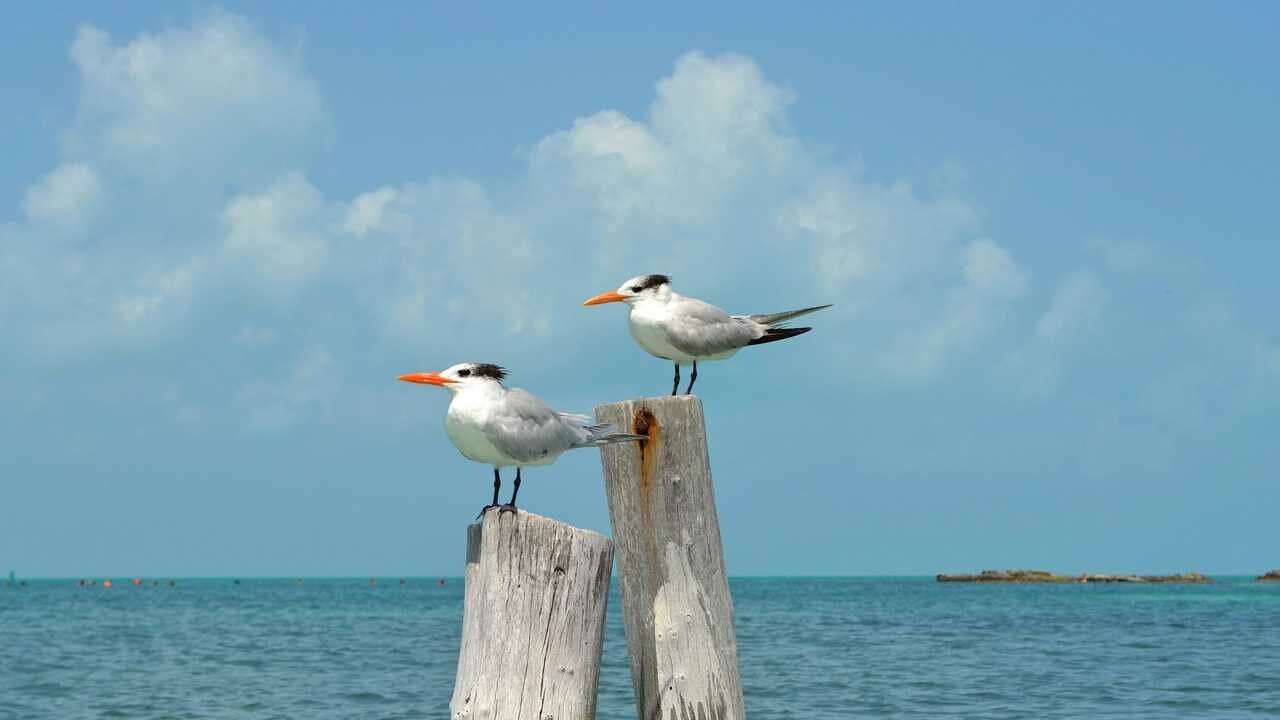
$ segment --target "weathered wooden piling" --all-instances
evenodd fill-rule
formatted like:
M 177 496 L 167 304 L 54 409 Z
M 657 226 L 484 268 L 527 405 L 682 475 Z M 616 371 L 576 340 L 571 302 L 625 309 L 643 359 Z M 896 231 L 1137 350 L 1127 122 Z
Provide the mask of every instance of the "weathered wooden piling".
M 516 514 L 489 510 L 481 522 L 468 526 L 464 620 L 457 676 L 450 706 L 452 718 L 499 720 L 576 720 L 594 718 L 608 594 L 613 557 L 613 542 L 599 534 L 521 510 Z
M 614 538 L 617 548 L 624 621 L 639 719 L 740 720 L 745 717 L 732 604 L 728 586 L 709 463 L 702 405 L 694 396 L 670 396 L 596 406 L 596 419 L 650 438 L 642 442 L 604 446 L 601 450 Z

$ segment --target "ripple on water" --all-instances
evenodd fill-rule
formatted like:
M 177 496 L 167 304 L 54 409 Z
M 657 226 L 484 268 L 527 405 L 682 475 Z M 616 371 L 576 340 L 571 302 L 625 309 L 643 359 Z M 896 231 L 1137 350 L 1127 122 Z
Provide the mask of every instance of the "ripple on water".
M 1228 581 L 1198 588 L 951 587 L 917 579 L 733 580 L 744 688 L 753 718 L 1066 718 L 1093 717 L 1199 719 L 1280 717 L 1280 645 L 1268 638 L 1280 637 L 1280 592 L 1260 592 L 1252 584 Z M 431 580 L 376 594 L 359 581 L 309 581 L 302 586 L 286 581 L 250 581 L 236 587 L 222 581 L 183 581 L 175 588 L 89 592 L 69 583 L 35 583 L 23 594 L 0 592 L 0 718 L 125 717 L 195 719 L 305 717 L 309 720 L 437 717 L 451 694 L 460 630 L 462 582 L 439 591 Z M 609 720 L 635 716 L 616 585 L 608 612 L 598 717 Z

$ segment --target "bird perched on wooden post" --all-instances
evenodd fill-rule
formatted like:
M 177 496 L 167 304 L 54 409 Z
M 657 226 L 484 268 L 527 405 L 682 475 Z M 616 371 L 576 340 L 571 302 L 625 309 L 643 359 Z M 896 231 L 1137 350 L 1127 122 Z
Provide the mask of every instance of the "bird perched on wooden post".
M 597 423 L 589 416 L 558 412 L 536 396 L 522 389 L 505 387 L 502 382 L 506 376 L 505 368 L 487 363 L 460 363 L 439 372 L 410 373 L 399 376 L 399 380 L 415 383 L 440 386 L 449 390 L 452 396 L 445 420 L 445 431 L 454 445 L 466 459 L 493 466 L 493 501 L 481 509 L 480 514 L 494 507 L 514 512 L 523 467 L 548 465 L 566 450 L 646 439 L 646 436 L 617 432 L 612 425 Z M 502 467 L 517 467 L 510 503 L 498 505 Z
M 675 368 L 672 395 L 677 394 L 682 364 L 692 363 L 692 373 L 686 392 L 690 394 L 698 375 L 697 361 L 728 359 L 744 347 L 778 341 L 808 332 L 812 327 L 786 327 L 785 323 L 795 318 L 827 308 L 830 304 L 783 312 L 751 315 L 731 315 L 718 307 L 697 299 L 680 295 L 672 290 L 668 275 L 656 274 L 631 278 L 615 291 L 602 293 L 584 301 L 584 306 L 624 301 L 629 307 L 629 328 L 634 339 L 642 348 L 654 356 L 673 361 Z

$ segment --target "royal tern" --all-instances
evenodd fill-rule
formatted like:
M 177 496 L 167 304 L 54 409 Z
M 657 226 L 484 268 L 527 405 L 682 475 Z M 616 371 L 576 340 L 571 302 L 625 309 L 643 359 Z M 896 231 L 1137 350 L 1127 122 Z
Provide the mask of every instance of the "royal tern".
M 692 363 L 692 372 L 686 394 L 690 394 L 698 375 L 697 361 L 722 360 L 732 356 L 745 346 L 768 343 L 789 338 L 810 331 L 811 327 L 785 328 L 786 321 L 832 306 L 823 305 L 785 312 L 749 315 L 731 315 L 718 307 L 697 299 L 679 295 L 671 289 L 669 276 L 655 274 L 631 278 L 615 291 L 602 293 L 584 301 L 583 306 L 625 301 L 629 307 L 629 328 L 634 339 L 643 349 L 654 356 L 672 361 L 675 367 L 672 395 L 677 394 L 681 364 Z
M 449 390 L 452 396 L 445 420 L 445 430 L 454 446 L 469 460 L 490 465 L 494 468 L 493 500 L 481 510 L 481 514 L 493 507 L 515 512 L 522 467 L 548 465 L 568 449 L 599 446 L 619 442 L 643 440 L 645 436 L 616 432 L 612 425 L 595 423 L 592 417 L 558 412 L 536 396 L 522 389 L 505 387 L 502 383 L 507 371 L 497 365 L 482 363 L 460 363 L 439 372 L 411 373 L 399 376 L 399 380 L 415 383 L 440 386 Z M 509 503 L 499 507 L 500 469 L 513 465 L 517 467 L 514 489 Z

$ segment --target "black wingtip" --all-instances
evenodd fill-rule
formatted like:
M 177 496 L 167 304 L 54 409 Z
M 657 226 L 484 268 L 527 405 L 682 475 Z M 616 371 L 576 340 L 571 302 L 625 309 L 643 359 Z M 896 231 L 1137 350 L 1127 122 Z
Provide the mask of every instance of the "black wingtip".
M 797 328 L 771 328 L 765 331 L 764 335 L 756 339 L 749 341 L 747 345 L 759 345 L 786 339 L 811 331 L 813 327 L 799 327 Z

